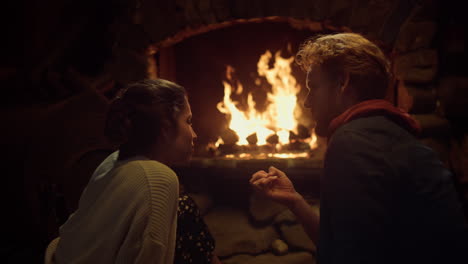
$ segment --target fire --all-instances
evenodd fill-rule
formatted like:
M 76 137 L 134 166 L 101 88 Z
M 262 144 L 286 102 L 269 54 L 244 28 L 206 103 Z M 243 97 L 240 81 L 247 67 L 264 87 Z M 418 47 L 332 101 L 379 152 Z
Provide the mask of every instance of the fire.
M 224 91 L 224 97 L 222 101 L 218 103 L 217 107 L 220 112 L 226 114 L 230 119 L 229 124 L 229 128 L 235 132 L 239 138 L 238 145 L 245 146 L 249 144 L 247 138 L 255 133 L 257 140 L 257 145 L 266 145 L 269 137 L 276 135 L 279 143 L 277 147 L 290 143 L 290 131 L 297 133 L 297 118 L 301 113 L 297 103 L 297 95 L 301 88 L 292 74 L 291 64 L 293 63 L 295 57 L 283 58 L 279 51 L 274 54 L 274 66 L 270 68 L 269 63 L 273 58 L 273 54 L 267 50 L 260 58 L 257 64 L 258 75 L 265 78 L 271 86 L 271 92 L 267 92 L 267 106 L 265 111 L 257 111 L 256 104 L 251 93 L 247 93 L 247 105 L 244 111 L 239 109 L 239 102 L 234 101 L 230 98 L 233 94 L 240 95 L 244 94 L 244 88 L 239 80 L 233 81 L 233 75 L 234 69 L 230 66 L 227 67 L 226 74 L 227 81 L 223 81 Z M 265 154 L 276 157 L 290 157 L 289 153 L 273 154 Z M 311 147 L 315 144 L 313 136 L 308 143 Z M 218 146 L 223 143 L 221 138 L 214 144 Z

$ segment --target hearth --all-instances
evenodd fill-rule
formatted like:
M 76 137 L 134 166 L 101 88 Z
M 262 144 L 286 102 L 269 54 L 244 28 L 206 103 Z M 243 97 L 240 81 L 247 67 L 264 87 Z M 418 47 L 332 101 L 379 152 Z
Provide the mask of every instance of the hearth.
M 310 111 L 301 107 L 307 92 L 303 84 L 306 75 L 294 64 L 294 56 L 301 42 L 316 32 L 294 29 L 289 23 L 266 21 L 262 23 L 240 24 L 191 37 L 174 45 L 161 49 L 157 58 L 160 77 L 172 80 L 184 86 L 188 92 L 193 114 L 193 126 L 198 136 L 194 155 L 189 165 L 175 169 L 185 190 L 196 200 L 207 223 L 217 242 L 217 253 L 223 261 L 242 263 L 235 258 L 253 254 L 274 252 L 283 246 L 283 252 L 274 253 L 284 255 L 284 245 L 288 244 L 290 254 L 285 255 L 284 259 L 299 257 L 305 261 L 312 260 L 315 248 L 293 216 L 286 208 L 256 195 L 249 185 L 250 176 L 258 170 L 267 170 L 271 165 L 284 170 L 294 182 L 297 190 L 307 197 L 311 204 L 317 208 L 320 188 L 319 182 L 322 171 L 323 155 L 326 145 L 323 138 L 318 138 L 314 132 L 314 124 L 310 118 Z

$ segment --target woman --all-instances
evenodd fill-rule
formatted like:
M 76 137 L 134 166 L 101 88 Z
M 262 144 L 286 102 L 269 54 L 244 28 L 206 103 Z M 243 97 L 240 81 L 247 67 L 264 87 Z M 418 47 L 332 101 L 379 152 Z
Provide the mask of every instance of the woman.
M 96 169 L 82 195 L 77 210 L 60 229 L 60 238 L 51 243 L 46 254 L 46 261 L 61 263 L 173 263 L 176 243 L 176 234 L 179 188 L 178 177 L 168 166 L 189 161 L 193 149 L 193 140 L 197 137 L 191 126 L 192 114 L 184 88 L 174 83 L 160 79 L 158 80 L 145 80 L 129 85 L 111 105 L 107 118 L 105 130 L 107 137 L 120 148 L 107 157 Z

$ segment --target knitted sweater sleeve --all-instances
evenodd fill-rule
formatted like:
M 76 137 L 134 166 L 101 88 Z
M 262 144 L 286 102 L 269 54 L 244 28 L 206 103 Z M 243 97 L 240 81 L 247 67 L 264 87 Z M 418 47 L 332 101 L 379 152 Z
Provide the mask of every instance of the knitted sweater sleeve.
M 139 219 L 139 223 L 135 223 L 129 232 L 139 234 L 139 238 L 124 242 L 123 248 L 133 249 L 133 253 L 128 255 L 134 256 L 130 259 L 121 257 L 122 263 L 151 263 L 172 264 L 174 257 L 176 229 L 176 220 L 178 197 L 178 179 L 175 173 L 168 167 L 158 162 L 152 161 L 138 161 L 139 165 L 143 168 L 147 187 L 148 185 L 144 209 L 141 213 L 137 213 Z M 140 231 L 132 230 L 133 228 L 142 230 Z
M 135 263 L 148 263 L 154 261 L 153 263 L 168 263 L 172 264 L 174 256 L 175 244 L 176 239 L 177 209 L 179 192 L 178 191 L 178 179 L 175 173 L 168 167 L 160 163 L 150 161 L 144 168 L 147 174 L 147 178 L 149 187 L 151 214 L 150 212 L 149 222 L 145 231 L 145 238 L 143 241 L 143 245 Z

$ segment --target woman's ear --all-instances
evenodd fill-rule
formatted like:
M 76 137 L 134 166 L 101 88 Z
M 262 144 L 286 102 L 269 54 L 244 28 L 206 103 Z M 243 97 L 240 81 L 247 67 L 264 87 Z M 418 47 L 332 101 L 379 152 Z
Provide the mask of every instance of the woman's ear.
M 161 140 L 165 141 L 166 142 L 170 142 L 174 136 L 175 134 L 174 128 L 172 124 L 167 120 L 163 120 L 161 124 L 161 130 L 160 128 L 161 134 Z

